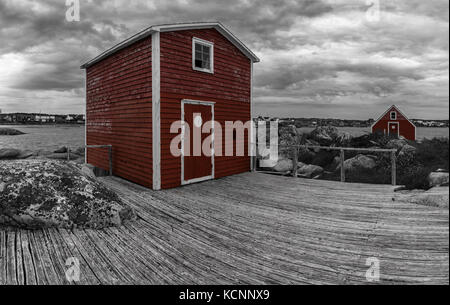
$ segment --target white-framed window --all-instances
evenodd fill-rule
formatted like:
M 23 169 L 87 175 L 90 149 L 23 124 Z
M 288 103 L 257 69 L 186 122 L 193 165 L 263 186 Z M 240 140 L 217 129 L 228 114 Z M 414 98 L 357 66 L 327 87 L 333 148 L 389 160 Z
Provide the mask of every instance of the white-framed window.
M 200 39 L 194 37 L 192 41 L 192 65 L 194 70 L 211 73 L 213 73 L 214 69 L 214 43 Z
M 397 119 L 397 115 L 396 111 L 392 111 L 390 114 L 390 119 L 392 120 L 396 120 Z

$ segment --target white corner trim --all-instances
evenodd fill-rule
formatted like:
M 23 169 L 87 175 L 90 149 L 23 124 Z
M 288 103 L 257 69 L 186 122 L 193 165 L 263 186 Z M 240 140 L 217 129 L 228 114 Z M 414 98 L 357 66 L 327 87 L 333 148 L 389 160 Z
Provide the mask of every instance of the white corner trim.
M 161 190 L 161 151 L 160 116 L 160 32 L 154 32 L 152 35 L 152 161 L 153 175 L 152 184 L 154 190 Z
M 85 71 L 84 83 L 85 82 L 84 86 L 85 88 L 85 132 L 84 130 L 85 136 L 85 142 L 84 140 L 85 148 L 85 157 L 84 155 L 85 162 L 83 163 L 87 164 L 87 149 L 88 151 L 87 144 L 87 68 Z
M 192 66 L 193 70 L 209 73 L 213 74 L 214 72 L 214 43 L 209 41 L 204 40 L 193 36 L 192 41 Z M 205 69 L 196 67 L 195 64 L 195 43 L 197 43 L 211 47 L 210 48 L 210 69 Z
M 250 122 L 252 122 L 250 130 L 250 136 L 248 145 L 250 145 L 250 149 L 246 150 L 251 152 L 250 157 L 250 170 L 253 170 L 254 166 L 253 162 L 254 162 L 253 154 L 254 155 L 256 150 L 255 146 L 256 144 L 254 140 L 254 131 L 255 131 L 253 127 L 253 61 L 250 60 Z

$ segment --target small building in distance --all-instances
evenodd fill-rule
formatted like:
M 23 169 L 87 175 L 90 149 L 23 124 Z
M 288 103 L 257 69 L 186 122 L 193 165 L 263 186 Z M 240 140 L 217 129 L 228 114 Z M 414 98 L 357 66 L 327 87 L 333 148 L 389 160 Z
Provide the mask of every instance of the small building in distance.
M 395 137 L 402 137 L 406 139 L 416 141 L 416 126 L 401 112 L 397 106 L 392 105 L 375 121 L 371 128 L 372 133 L 383 133 L 383 134 Z

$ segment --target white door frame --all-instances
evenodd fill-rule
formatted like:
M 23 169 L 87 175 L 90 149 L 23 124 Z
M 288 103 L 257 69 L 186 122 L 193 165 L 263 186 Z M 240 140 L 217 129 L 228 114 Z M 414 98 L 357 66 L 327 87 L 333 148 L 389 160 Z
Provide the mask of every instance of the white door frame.
M 397 126 L 397 136 L 400 136 L 400 126 L 399 122 L 388 122 L 388 135 L 391 135 L 391 125 L 392 125 L 396 124 Z
M 215 139 L 215 134 L 214 123 L 211 130 L 212 136 L 211 166 L 212 165 L 211 171 L 211 175 L 206 176 L 192 179 L 188 180 L 185 180 L 184 175 L 184 150 L 185 128 L 185 123 L 184 104 L 196 104 L 208 106 L 211 106 L 211 121 L 214 122 L 214 102 L 200 101 L 196 100 L 182 99 L 181 102 L 181 120 L 182 124 L 181 139 L 181 184 L 183 185 L 203 181 L 207 180 L 214 179 L 215 171 L 215 164 L 214 157 L 215 153 L 214 149 Z M 192 127 L 191 130 L 192 133 Z

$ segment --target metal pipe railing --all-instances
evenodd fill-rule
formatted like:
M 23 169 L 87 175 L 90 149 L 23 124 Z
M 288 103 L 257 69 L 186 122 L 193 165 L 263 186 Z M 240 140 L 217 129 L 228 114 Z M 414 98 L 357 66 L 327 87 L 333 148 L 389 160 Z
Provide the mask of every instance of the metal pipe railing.
M 111 144 L 107 144 L 105 145 L 83 145 L 83 147 L 88 148 L 108 148 L 108 156 L 109 170 L 109 174 L 111 177 L 113 173 L 112 170 L 112 146 Z M 70 148 L 67 148 L 67 160 L 70 160 Z
M 390 153 L 391 161 L 391 184 L 395 187 L 397 183 L 396 174 L 397 169 L 396 160 L 396 149 L 389 149 L 367 148 L 341 147 L 331 146 L 305 145 L 278 145 L 278 147 L 285 148 L 293 148 L 293 170 L 292 174 L 295 178 L 297 176 L 298 148 L 315 149 L 338 150 L 340 151 L 340 178 L 341 182 L 345 182 L 345 169 L 344 165 L 345 157 L 345 151 L 371 152 Z M 252 164 L 253 166 L 252 171 L 256 171 L 256 160 L 254 160 Z

